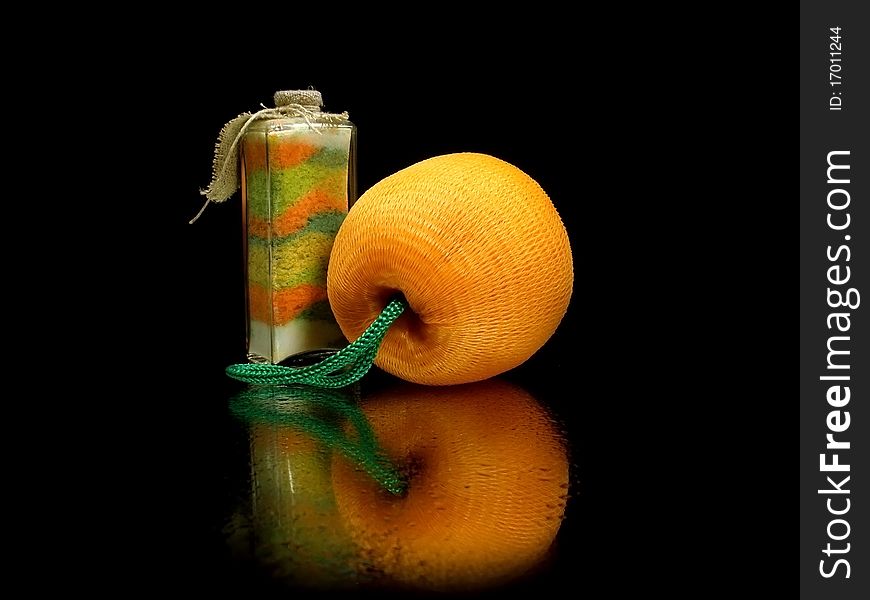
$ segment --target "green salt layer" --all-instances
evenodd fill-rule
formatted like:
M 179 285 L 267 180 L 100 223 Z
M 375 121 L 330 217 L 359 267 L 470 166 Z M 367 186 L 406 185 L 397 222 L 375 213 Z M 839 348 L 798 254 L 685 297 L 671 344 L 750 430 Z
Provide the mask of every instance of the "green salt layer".
M 306 224 L 299 230 L 284 236 L 273 236 L 271 242 L 276 245 L 291 240 L 308 232 L 315 231 L 328 234 L 336 235 L 346 215 L 344 212 L 332 211 L 314 214 L 310 216 Z M 254 244 L 268 244 L 269 240 L 253 235 L 249 235 L 249 243 Z
M 329 196 L 341 198 L 345 196 L 347 191 L 347 174 L 346 165 L 335 167 L 304 163 L 288 169 L 269 171 L 256 171 L 247 174 L 247 199 L 249 212 L 263 219 L 280 214 L 310 192 L 317 190 Z M 269 195 L 272 199 L 271 214 L 269 210 Z
M 347 165 L 348 161 L 348 148 L 323 147 L 310 157 L 306 162 L 310 164 L 327 167 L 343 167 Z
M 314 285 L 325 285 L 327 265 L 334 240 L 334 234 L 308 230 L 287 238 L 280 243 L 272 244 L 249 237 L 248 252 L 248 277 L 250 281 L 274 289 L 280 289 L 294 286 L 303 283 L 310 283 Z
M 317 320 L 334 322 L 335 318 L 328 301 L 324 300 L 316 303 L 306 309 L 297 317 L 298 319 Z
M 263 263 L 249 264 L 248 277 L 250 282 L 275 290 L 288 288 L 305 283 L 322 286 L 326 284 L 327 266 L 324 261 L 299 261 L 293 269 L 279 270 L 273 273 L 273 281 L 270 287 L 268 271 Z

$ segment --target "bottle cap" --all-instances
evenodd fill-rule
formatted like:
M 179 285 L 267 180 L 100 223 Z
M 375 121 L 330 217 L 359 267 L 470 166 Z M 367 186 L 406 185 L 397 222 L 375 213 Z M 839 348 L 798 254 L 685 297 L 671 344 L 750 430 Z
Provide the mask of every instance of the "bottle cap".
M 274 102 L 276 107 L 286 106 L 292 104 L 297 104 L 313 110 L 319 110 L 323 105 L 322 96 L 320 92 L 315 90 L 281 90 L 274 93 Z

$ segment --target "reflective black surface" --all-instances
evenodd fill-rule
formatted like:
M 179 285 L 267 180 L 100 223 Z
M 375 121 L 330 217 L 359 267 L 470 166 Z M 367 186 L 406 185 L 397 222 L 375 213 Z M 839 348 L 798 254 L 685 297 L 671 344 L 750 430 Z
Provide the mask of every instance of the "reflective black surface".
M 497 379 L 473 384 L 445 387 L 394 384 L 357 400 L 353 391 L 338 393 L 307 388 L 268 388 L 247 390 L 231 400 L 230 409 L 246 426 L 249 468 L 245 478 L 236 473 L 227 478 L 228 493 L 237 499 L 237 509 L 227 517 L 223 530 L 234 558 L 289 587 L 308 589 L 459 591 L 486 588 L 513 582 L 546 560 L 562 523 L 569 486 L 567 451 L 560 429 L 543 406 L 522 388 Z M 381 456 L 405 482 L 401 488 L 391 487 L 391 467 L 382 465 Z
M 507 589 L 555 589 L 572 577 L 603 574 L 594 568 L 607 539 L 596 537 L 607 527 L 589 507 L 589 448 L 568 403 L 575 401 L 541 385 L 537 391 L 515 375 L 463 386 L 437 388 L 407 384 L 375 369 L 358 389 L 335 392 L 309 391 L 301 395 L 291 390 L 252 394 L 247 387 L 225 380 L 170 398 L 159 442 L 146 452 L 160 487 L 141 491 L 150 501 L 136 525 L 147 525 L 132 556 L 145 552 L 150 586 L 177 585 L 184 589 L 280 597 L 288 593 L 377 596 L 394 593 L 498 594 Z M 353 451 L 368 437 L 407 483 L 407 490 L 396 495 L 386 491 Z M 115 575 L 125 580 L 138 576 L 143 563 L 132 562 Z

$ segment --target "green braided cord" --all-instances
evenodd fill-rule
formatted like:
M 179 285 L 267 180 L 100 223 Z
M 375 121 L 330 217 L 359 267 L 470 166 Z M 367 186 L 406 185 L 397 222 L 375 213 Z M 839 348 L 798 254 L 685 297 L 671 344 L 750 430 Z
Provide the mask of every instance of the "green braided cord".
M 231 400 L 230 407 L 232 412 L 247 422 L 255 421 L 275 425 L 295 427 L 312 436 L 328 447 L 339 451 L 361 468 L 383 488 L 395 495 L 401 495 L 407 487 L 405 481 L 379 448 L 374 435 L 364 414 L 356 405 L 340 397 L 337 393 L 308 387 L 293 386 L 288 388 L 264 387 L 253 388 L 239 394 Z M 340 426 L 329 422 L 324 418 L 318 418 L 296 407 L 286 411 L 280 410 L 282 401 L 297 400 L 308 401 L 306 408 L 327 409 L 351 422 L 356 430 L 358 440 L 349 439 Z
M 363 377 L 370 369 L 388 329 L 403 312 L 407 305 L 404 299 L 392 299 L 381 313 L 359 338 L 333 355 L 316 364 L 302 367 L 292 367 L 268 364 L 235 364 L 226 369 L 227 375 L 242 382 L 257 385 L 279 385 L 302 384 L 325 388 L 340 388 L 353 384 Z

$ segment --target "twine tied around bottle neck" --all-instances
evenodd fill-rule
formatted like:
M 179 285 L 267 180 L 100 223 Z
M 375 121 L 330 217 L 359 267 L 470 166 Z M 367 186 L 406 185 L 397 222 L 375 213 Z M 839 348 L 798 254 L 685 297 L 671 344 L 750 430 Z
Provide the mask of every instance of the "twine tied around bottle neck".
M 348 112 L 334 114 L 322 112 L 322 96 L 317 90 L 282 90 L 274 94 L 275 107 L 267 107 L 261 104 L 262 109 L 253 113 L 245 111 L 224 125 L 219 134 L 215 147 L 211 180 L 207 188 L 200 190 L 200 194 L 208 198 L 201 209 L 189 223 L 195 223 L 211 202 L 220 203 L 231 197 L 239 187 L 239 146 L 246 132 L 255 122 L 270 119 L 293 118 L 302 118 L 313 131 L 320 132 L 313 124 L 315 120 L 318 124 L 335 125 L 348 120 Z

